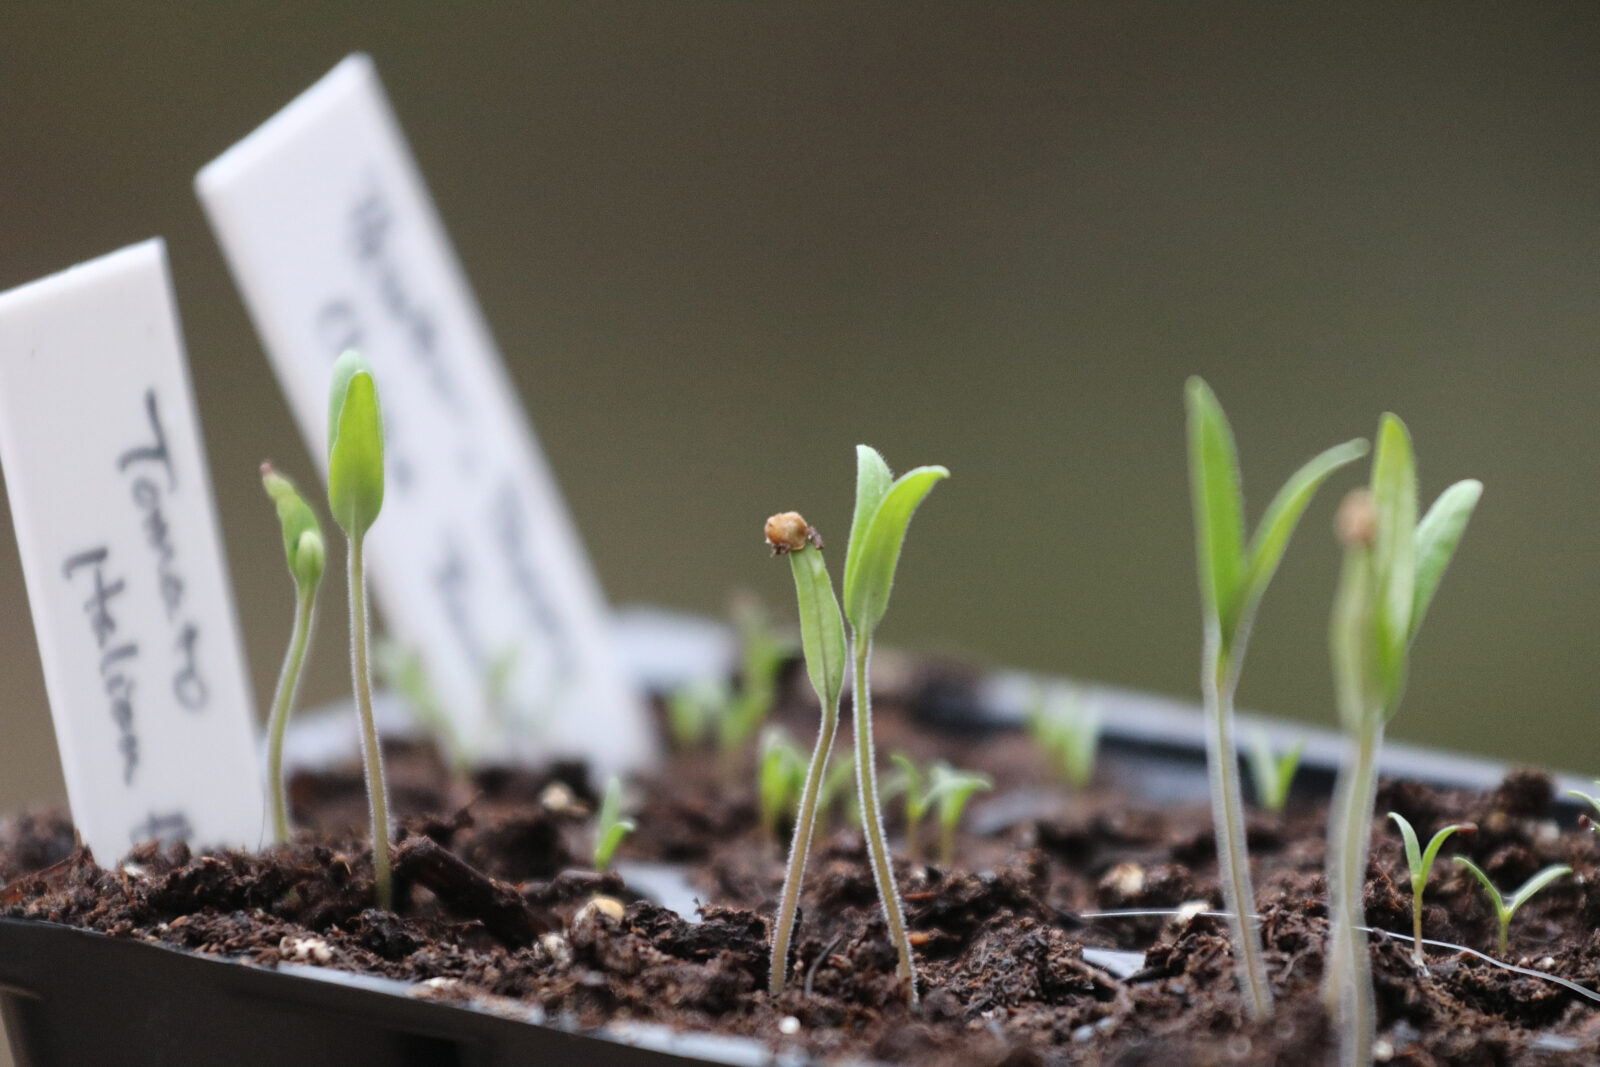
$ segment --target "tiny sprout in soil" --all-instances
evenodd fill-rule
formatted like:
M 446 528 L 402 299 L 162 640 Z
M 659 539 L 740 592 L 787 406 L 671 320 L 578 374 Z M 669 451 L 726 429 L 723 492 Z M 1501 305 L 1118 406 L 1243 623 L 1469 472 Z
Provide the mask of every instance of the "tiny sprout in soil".
M 376 892 L 379 907 L 388 910 L 392 905 L 388 826 L 388 799 L 372 705 L 369 630 L 364 569 L 364 537 L 381 510 L 384 493 L 384 431 L 378 393 L 369 365 L 357 352 L 347 350 L 335 363 L 330 394 L 328 446 L 329 460 L 328 495 L 331 514 L 347 536 L 352 680 L 362 733 L 363 760 L 371 815 Z
M 1388 413 L 1381 419 L 1369 488 L 1353 490 L 1340 507 L 1336 529 L 1345 551 L 1330 627 L 1330 646 L 1339 716 L 1350 743 L 1350 757 L 1340 768 L 1330 819 L 1327 871 L 1331 931 L 1323 987 L 1324 1002 L 1341 1017 L 1341 1062 L 1362 1062 L 1370 1048 L 1374 1024 L 1370 963 L 1361 928 L 1361 904 L 1376 786 L 1376 763 L 1384 727 L 1397 710 L 1405 684 L 1410 647 L 1481 493 L 1481 483 L 1462 480 L 1445 491 L 1419 523 L 1415 461 L 1410 435 L 1400 419 Z
M 1357 439 L 1324 451 L 1295 472 L 1269 504 L 1252 538 L 1246 543 L 1239 467 L 1233 434 L 1218 400 L 1203 380 L 1193 376 L 1186 385 L 1189 461 L 1203 617 L 1204 646 L 1201 683 L 1207 724 L 1208 763 L 1219 870 L 1235 948 L 1235 965 L 1252 1014 L 1258 1018 L 1271 1012 L 1271 997 L 1259 934 L 1252 916 L 1255 906 L 1246 850 L 1243 807 L 1233 729 L 1234 699 L 1250 630 L 1258 605 L 1283 556 L 1296 525 L 1319 487 L 1333 472 L 1365 454 L 1367 442 Z
M 1045 755 L 1056 774 L 1074 791 L 1083 791 L 1093 779 L 1103 721 L 1100 712 L 1076 689 L 1057 686 L 1047 690 L 1041 686 L 1035 694 L 1027 718 L 1027 729 L 1034 744 Z
M 777 841 L 781 821 L 799 810 L 806 778 L 807 764 L 804 754 L 786 732 L 778 727 L 769 727 L 762 735 L 758 759 L 758 796 L 760 820 L 764 831 L 771 840 Z
M 1595 796 L 1581 790 L 1568 790 L 1567 795 L 1581 799 L 1588 803 L 1595 813 L 1594 817 L 1588 814 L 1580 814 L 1577 819 L 1580 825 L 1600 834 L 1600 824 L 1597 820 L 1596 816 L 1600 816 L 1600 797 Z M 1596 784 L 1600 784 L 1598 779 Z
M 1251 734 L 1249 747 L 1246 751 L 1258 807 L 1271 814 L 1282 814 L 1286 806 L 1293 780 L 1297 772 L 1304 749 L 1304 742 L 1297 742 L 1280 754 L 1274 752 L 1270 738 L 1264 729 L 1257 728 Z
M 623 786 L 619 777 L 613 775 L 608 781 L 596 818 L 593 858 L 593 867 L 596 872 L 603 874 L 608 871 L 617 849 L 623 839 L 637 828 L 635 822 L 623 814 Z
M 1396 822 L 1403 837 L 1413 896 L 1413 932 L 1414 938 L 1413 959 L 1419 967 L 1426 966 L 1422 936 L 1423 902 L 1427 882 L 1438 853 L 1445 840 L 1457 832 L 1469 834 L 1475 832 L 1476 826 L 1471 823 L 1449 824 L 1435 833 L 1424 850 L 1420 845 L 1418 836 L 1409 821 L 1396 812 L 1389 812 L 1388 817 Z
M 1483 887 L 1497 915 L 1498 926 L 1497 949 L 1499 955 L 1504 958 L 1508 953 L 1508 932 L 1511 919 L 1524 903 L 1557 878 L 1572 872 L 1572 867 L 1562 864 L 1546 867 L 1532 876 L 1507 899 L 1500 892 L 1485 873 L 1466 856 L 1454 856 L 1453 861 L 1468 870 Z
M 314 604 L 326 561 L 326 548 L 321 528 L 313 511 L 288 478 L 277 473 L 267 462 L 260 467 L 264 489 L 275 504 L 281 524 L 288 567 L 296 587 L 296 606 L 290 640 L 273 699 L 268 729 L 268 787 L 274 839 L 280 843 L 288 841 L 289 827 L 283 769 L 283 744 L 287 724 L 297 699 L 308 641 L 314 625 Z

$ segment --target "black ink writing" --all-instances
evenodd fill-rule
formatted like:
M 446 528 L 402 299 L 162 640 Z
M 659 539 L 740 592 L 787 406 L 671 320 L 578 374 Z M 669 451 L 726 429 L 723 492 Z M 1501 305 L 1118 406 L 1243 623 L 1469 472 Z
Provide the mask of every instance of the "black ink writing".
M 130 828 L 130 843 L 135 844 L 151 841 L 166 843 L 189 842 L 196 836 L 187 814 L 180 810 L 160 813 L 152 812 L 144 820 Z
M 135 732 L 134 681 L 123 666 L 138 656 L 138 645 L 131 641 L 116 642 L 118 626 L 112 611 L 112 600 L 125 592 L 126 582 L 120 578 L 108 581 L 105 572 L 110 550 L 103 546 L 74 554 L 63 561 L 62 577 L 71 583 L 75 574 L 92 567 L 92 591 L 82 605 L 100 655 L 98 667 L 110 717 L 118 732 L 117 749 L 122 758 L 124 785 L 131 785 L 139 763 L 139 743 Z

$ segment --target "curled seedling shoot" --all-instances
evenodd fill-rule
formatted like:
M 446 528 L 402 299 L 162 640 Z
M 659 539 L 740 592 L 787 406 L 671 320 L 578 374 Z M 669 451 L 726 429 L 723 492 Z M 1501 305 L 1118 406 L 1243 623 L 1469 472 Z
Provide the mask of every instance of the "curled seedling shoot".
M 817 742 L 805 775 L 774 933 L 769 972 L 769 990 L 774 997 L 783 991 L 787 974 L 790 941 L 825 775 L 837 728 L 846 661 L 844 622 L 823 557 L 821 536 L 796 512 L 785 512 L 767 519 L 765 537 L 774 554 L 788 556 L 796 590 L 801 625 L 802 647 L 808 677 L 819 700 L 821 719 Z
M 1496 913 L 1498 924 L 1497 951 L 1499 956 L 1504 957 L 1508 954 L 1508 932 L 1510 923 L 1517 910 L 1532 897 L 1557 878 L 1572 872 L 1572 868 L 1564 864 L 1552 865 L 1538 872 L 1531 877 L 1507 899 L 1500 892 L 1485 873 L 1469 859 L 1463 856 L 1454 856 L 1452 861 L 1468 870 L 1483 887 Z
M 1420 846 L 1418 837 L 1410 822 L 1397 812 L 1389 812 L 1387 816 L 1396 823 L 1403 837 L 1413 897 L 1413 933 L 1414 943 L 1412 957 L 1418 967 L 1426 967 L 1422 936 L 1423 902 L 1426 885 L 1439 850 L 1446 839 L 1456 832 L 1470 834 L 1476 831 L 1475 823 L 1448 824 L 1433 835 L 1425 849 Z
M 1446 489 L 1419 523 L 1416 468 L 1410 435 L 1400 418 L 1386 413 L 1380 423 L 1369 486 L 1349 493 L 1339 510 L 1335 528 L 1345 553 L 1330 624 L 1329 639 L 1338 710 L 1351 752 L 1340 769 L 1330 815 L 1327 873 L 1331 933 L 1322 989 L 1326 1006 L 1340 1016 L 1341 1063 L 1365 1062 L 1370 1050 L 1374 1024 L 1373 993 L 1361 905 L 1376 787 L 1376 764 L 1385 726 L 1398 709 L 1406 681 L 1410 648 L 1481 494 L 1481 484 L 1468 479 Z
M 976 792 L 993 790 L 993 781 L 985 774 L 956 769 L 941 761 L 931 767 L 929 795 L 936 801 L 940 831 L 939 865 L 948 869 L 953 862 L 957 829 L 966 807 Z
M 905 984 L 908 1005 L 917 1006 L 916 971 L 886 842 L 878 796 L 872 725 L 869 663 L 873 635 L 887 609 L 898 561 L 911 518 L 920 503 L 949 472 L 942 466 L 919 467 L 896 479 L 878 451 L 863 445 L 857 447 L 857 493 L 844 574 L 844 611 L 852 629 L 854 726 L 858 793 L 869 856 L 890 936 L 898 955 L 897 976 Z
M 1041 687 L 1036 693 L 1027 718 L 1027 729 L 1032 740 L 1049 761 L 1056 774 L 1072 789 L 1080 792 L 1088 788 L 1093 777 L 1103 723 L 1101 712 L 1074 688 L 1054 687 L 1048 691 Z
M 1264 811 L 1277 815 L 1285 810 L 1291 786 L 1304 751 L 1304 742 L 1297 742 L 1279 754 L 1274 751 L 1270 738 L 1264 729 L 1257 728 L 1251 734 L 1249 747 L 1246 752 L 1255 790 L 1257 804 Z
M 335 363 L 330 393 L 328 447 L 329 462 L 328 495 L 331 514 L 347 536 L 352 681 L 361 730 L 364 767 L 371 817 L 377 905 L 385 910 L 392 907 L 392 887 L 388 829 L 388 803 L 380 749 L 372 707 L 369 632 L 364 565 L 364 538 L 382 508 L 384 492 L 384 430 L 376 384 L 366 360 L 354 351 L 346 351 Z
M 1189 469 L 1194 513 L 1204 635 L 1201 683 L 1206 720 L 1208 766 L 1220 878 L 1230 922 L 1238 979 L 1251 1015 L 1258 1018 L 1270 1013 L 1272 1002 L 1254 911 L 1254 899 L 1245 840 L 1243 806 L 1234 733 L 1234 700 L 1252 622 L 1262 597 L 1283 556 L 1296 525 L 1319 487 L 1334 471 L 1365 454 L 1367 443 L 1357 439 L 1321 453 L 1295 472 L 1269 504 L 1253 536 L 1246 543 L 1237 449 L 1226 416 L 1211 389 L 1196 376 L 1186 386 Z
M 1588 814 L 1579 814 L 1577 821 L 1580 828 L 1586 828 L 1596 832 L 1600 832 L 1600 798 L 1580 790 L 1567 790 L 1566 794 L 1583 800 L 1588 803 L 1595 814 L 1592 816 Z M 1595 783 L 1600 785 L 1600 779 Z
M 596 815 L 593 860 L 594 871 L 603 874 L 609 870 L 617 849 L 624 838 L 636 829 L 635 822 L 623 814 L 623 785 L 621 779 L 614 775 L 609 778 Z
M 283 746 L 287 723 L 297 700 L 309 638 L 313 630 L 315 597 L 326 564 L 326 548 L 322 531 L 314 512 L 289 479 L 275 472 L 269 463 L 262 463 L 261 472 L 264 489 L 275 504 L 282 530 L 287 564 L 296 586 L 296 606 L 291 636 L 274 695 L 268 729 L 268 788 L 275 840 L 281 843 L 288 840 L 289 828 L 283 766 Z
M 777 841 L 780 821 L 797 810 L 801 800 L 808 765 L 803 753 L 782 728 L 772 727 L 763 732 L 758 756 L 758 796 L 760 820 L 763 830 L 770 839 Z

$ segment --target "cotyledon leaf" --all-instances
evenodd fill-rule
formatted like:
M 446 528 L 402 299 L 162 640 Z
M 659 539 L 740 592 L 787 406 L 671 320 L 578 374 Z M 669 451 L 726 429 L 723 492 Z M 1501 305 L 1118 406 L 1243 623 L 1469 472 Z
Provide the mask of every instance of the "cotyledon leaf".
M 1442 493 L 1418 525 L 1416 532 L 1415 590 L 1411 614 L 1409 638 L 1414 640 L 1444 572 L 1451 561 L 1482 492 L 1482 482 L 1469 479 L 1455 483 Z
M 860 547 L 853 561 L 855 565 L 846 578 L 844 592 L 845 612 L 857 633 L 871 633 L 886 612 L 896 567 L 910 521 L 917 507 L 938 482 L 949 476 L 948 470 L 940 465 L 915 468 L 894 481 L 870 518 L 862 536 Z
M 1231 643 L 1244 567 L 1242 497 L 1236 446 L 1226 416 L 1210 387 L 1199 377 L 1190 377 L 1185 389 L 1190 475 L 1196 531 L 1196 545 L 1200 587 L 1205 609 L 1216 619 L 1224 645 Z

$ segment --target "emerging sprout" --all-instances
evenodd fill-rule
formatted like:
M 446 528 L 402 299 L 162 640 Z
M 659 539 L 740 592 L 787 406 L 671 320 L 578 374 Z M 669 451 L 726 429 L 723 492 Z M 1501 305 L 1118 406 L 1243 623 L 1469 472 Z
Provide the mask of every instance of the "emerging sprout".
M 789 947 L 827 763 L 837 730 L 839 701 L 843 686 L 846 652 L 843 621 L 820 547 L 822 538 L 796 513 L 787 513 L 766 523 L 774 553 L 789 556 L 799 609 L 803 651 L 808 677 L 820 703 L 821 720 L 817 742 L 805 775 L 774 933 L 769 972 L 769 990 L 774 997 L 783 991 L 787 975 Z M 794 537 L 796 522 L 803 529 Z
M 1088 787 L 1093 777 L 1103 722 L 1101 712 L 1074 689 L 1054 688 L 1049 694 L 1041 687 L 1038 691 L 1027 718 L 1028 731 L 1036 746 L 1046 755 L 1055 771 L 1072 790 L 1083 791 Z
M 322 532 L 314 512 L 288 479 L 274 471 L 269 463 L 261 464 L 263 487 L 275 504 L 281 524 L 288 567 L 296 585 L 296 606 L 290 641 L 274 695 L 268 730 L 268 787 L 275 839 L 280 843 L 288 840 L 289 829 L 282 757 L 285 730 L 299 691 L 305 654 L 314 623 L 314 602 L 326 562 L 326 549 Z
M 1423 898 L 1429 876 L 1440 848 L 1446 839 L 1456 832 L 1471 834 L 1477 829 L 1474 823 L 1449 824 L 1434 834 L 1425 849 L 1421 848 L 1417 834 L 1409 821 L 1396 812 L 1389 812 L 1387 816 L 1397 824 L 1403 837 L 1413 896 L 1413 925 L 1414 939 L 1413 960 L 1420 968 L 1426 965 L 1422 939 Z
M 1567 795 L 1579 798 L 1587 802 L 1594 811 L 1596 816 L 1600 816 L 1600 797 L 1578 790 L 1568 790 Z M 1579 814 L 1578 823 L 1581 828 L 1587 828 L 1594 832 L 1600 833 L 1600 823 L 1597 823 L 1597 819 L 1587 814 Z M 1599 779 L 1596 784 L 1600 784 Z
M 778 676 L 791 651 L 790 645 L 774 633 L 759 602 L 748 596 L 735 599 L 733 610 L 735 626 L 739 634 L 743 658 L 740 673 L 740 687 L 725 706 L 719 722 L 719 744 L 723 754 L 724 766 L 730 777 L 737 773 L 739 753 L 765 720 L 775 702 Z
M 1510 922 L 1517 910 L 1539 891 L 1557 878 L 1572 872 L 1572 868 L 1563 864 L 1549 866 L 1533 875 L 1506 900 L 1481 869 L 1469 859 L 1463 856 L 1455 856 L 1452 861 L 1464 867 L 1481 883 L 1496 913 L 1498 922 L 1498 935 L 1497 942 L 1498 954 L 1503 957 L 1508 954 L 1508 931 Z
M 355 351 L 346 351 L 335 363 L 330 393 L 328 494 L 331 514 L 347 535 L 352 677 L 356 704 L 361 726 L 365 776 L 371 814 L 376 893 L 379 907 L 388 910 L 392 905 L 386 787 L 372 706 L 368 619 L 364 570 L 364 537 L 381 510 L 384 492 L 384 430 L 376 385 L 367 362 Z
M 1322 452 L 1294 473 L 1268 506 L 1252 538 L 1246 544 L 1237 450 L 1227 419 L 1211 389 L 1199 377 L 1190 378 L 1186 387 L 1189 462 L 1204 629 L 1202 688 L 1207 725 L 1208 760 L 1219 871 L 1233 938 L 1236 969 L 1252 1016 L 1262 1017 L 1271 1011 L 1271 995 L 1254 914 L 1254 896 L 1249 873 L 1233 723 L 1233 704 L 1251 625 L 1262 596 L 1280 562 L 1297 523 L 1320 485 L 1332 472 L 1365 454 L 1366 441 L 1351 441 Z
M 1296 742 L 1280 755 L 1274 753 L 1270 739 L 1265 730 L 1259 728 L 1252 732 L 1247 756 L 1255 789 L 1257 804 L 1263 810 L 1273 814 L 1281 814 L 1286 806 L 1290 788 L 1305 747 L 1304 742 Z
M 455 726 L 433 686 L 420 652 L 391 639 L 379 639 L 374 646 L 374 669 L 385 685 L 400 694 L 414 718 L 435 738 L 453 769 L 459 774 L 466 774 L 469 765 L 465 750 Z
M 596 816 L 593 861 L 595 872 L 603 874 L 608 871 L 617 849 L 624 837 L 636 829 L 636 823 L 622 814 L 623 786 L 619 777 L 613 775 L 609 779 Z
M 715 724 L 725 715 L 733 697 L 731 688 L 722 678 L 705 678 L 689 683 L 673 691 L 667 698 L 667 716 L 669 732 L 675 746 L 681 750 L 694 749 L 704 742 Z
M 1330 648 L 1339 713 L 1352 753 L 1340 769 L 1330 817 L 1327 875 L 1331 932 L 1323 988 L 1324 1003 L 1342 1016 L 1341 1054 L 1346 1064 L 1366 1060 L 1373 1033 L 1372 981 L 1361 921 L 1361 903 L 1376 786 L 1376 763 L 1384 727 L 1397 710 L 1405 684 L 1410 647 L 1480 495 L 1481 483 L 1465 480 L 1448 488 L 1418 523 L 1417 480 L 1411 437 L 1399 418 L 1386 413 L 1380 423 L 1369 488 L 1352 491 L 1340 509 L 1336 528 L 1345 550 L 1330 627 Z
M 888 803 L 900 796 L 904 797 L 906 851 L 908 861 L 914 866 L 921 864 L 920 827 L 923 817 L 932 807 L 935 798 L 927 788 L 924 776 L 910 756 L 897 752 L 889 756 L 898 773 L 884 781 L 879 794 L 879 802 Z
M 993 790 L 993 781 L 982 773 L 956 770 L 940 760 L 931 766 L 929 795 L 936 800 L 940 830 L 940 865 L 948 869 L 953 863 L 956 833 L 963 811 L 975 792 Z
M 761 826 L 768 837 L 777 841 L 779 825 L 783 817 L 798 809 L 806 776 L 807 764 L 803 753 L 783 729 L 772 727 L 763 733 L 758 762 L 758 796 Z
M 858 821 L 859 809 L 854 788 L 855 780 L 854 753 L 845 752 L 835 760 L 831 761 L 825 773 L 818 793 L 816 823 L 813 839 L 825 836 L 828 831 L 831 813 L 838 804 L 843 804 L 847 821 Z

